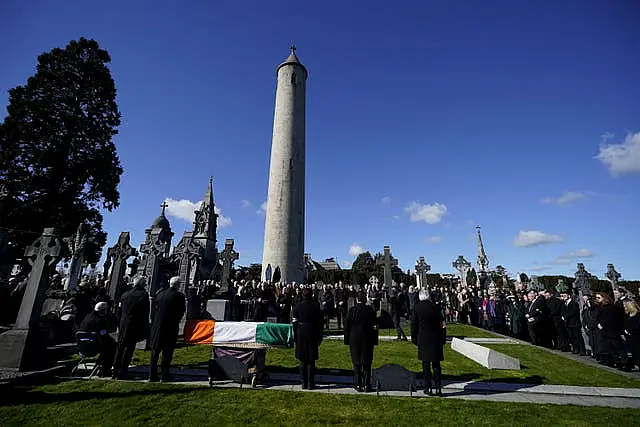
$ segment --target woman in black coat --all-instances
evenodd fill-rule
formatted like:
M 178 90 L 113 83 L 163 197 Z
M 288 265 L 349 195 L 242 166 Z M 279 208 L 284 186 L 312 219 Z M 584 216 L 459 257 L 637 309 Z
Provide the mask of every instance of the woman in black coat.
M 374 346 L 378 344 L 378 335 L 376 314 L 372 306 L 366 305 L 367 298 L 364 293 L 359 293 L 357 297 L 357 304 L 349 310 L 348 314 L 345 320 L 344 331 L 344 344 L 350 346 L 350 353 L 354 371 L 355 381 L 354 388 L 360 392 L 364 391 L 368 392 L 372 391 L 371 382 L 371 368 L 373 357 Z
M 418 346 L 418 357 L 422 362 L 425 381 L 424 394 L 433 395 L 432 378 L 432 374 L 431 367 L 433 367 L 433 378 L 435 383 L 436 395 L 442 396 L 441 374 L 442 375 L 440 362 L 444 360 L 444 345 L 446 341 L 446 332 L 443 314 L 429 299 L 428 291 L 422 289 L 419 294 L 419 298 L 420 302 L 416 305 L 411 322 L 411 338 L 413 343 Z
M 622 342 L 621 337 L 624 331 L 623 320 L 619 312 L 618 308 L 614 306 L 608 294 L 601 292 L 597 292 L 595 298 L 596 305 L 597 309 L 596 326 L 599 333 L 600 353 L 602 358 L 601 361 L 609 366 L 613 366 L 616 362 L 620 363 L 619 357 L 621 352 Z

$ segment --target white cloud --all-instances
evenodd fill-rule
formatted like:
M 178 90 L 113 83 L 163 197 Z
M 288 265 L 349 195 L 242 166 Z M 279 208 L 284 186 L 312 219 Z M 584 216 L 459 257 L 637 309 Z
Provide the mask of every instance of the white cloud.
M 362 253 L 366 250 L 359 245 L 355 243 L 351 245 L 349 249 L 349 254 L 352 256 L 357 256 Z
M 243 199 L 243 200 L 240 201 L 240 204 L 241 208 L 245 209 L 249 208 L 253 206 L 251 202 L 248 200 Z
M 343 262 L 343 268 L 350 269 L 352 265 L 352 263 L 348 261 L 344 261 L 346 262 Z
M 532 247 L 545 244 L 559 243 L 564 241 L 563 237 L 553 234 L 549 234 L 539 231 L 531 230 L 529 231 L 520 231 L 513 241 L 514 246 L 519 247 Z
M 409 213 L 411 222 L 420 222 L 422 221 L 428 224 L 434 224 L 439 223 L 447 212 L 447 208 L 444 204 L 436 203 L 423 205 L 413 200 L 404 210 Z
M 588 198 L 587 194 L 578 192 L 568 191 L 557 197 L 548 197 L 541 200 L 541 203 L 546 204 L 553 204 L 562 205 L 570 203 L 581 200 L 584 200 Z
M 396 220 L 400 219 L 400 216 L 399 215 L 395 215 L 394 214 L 393 219 Z
M 381 202 L 385 204 L 390 204 L 392 200 L 392 198 L 388 196 L 384 196 L 386 197 L 382 197 Z
M 595 254 L 591 251 L 587 249 L 579 249 L 579 250 L 568 252 L 557 257 L 554 261 L 555 264 L 566 265 L 571 263 L 579 259 L 587 259 L 592 258 Z
M 167 205 L 166 214 L 173 217 L 181 219 L 189 223 L 193 223 L 195 216 L 195 211 L 199 208 L 203 201 L 195 202 L 185 199 L 178 200 L 167 198 L 165 201 Z M 218 227 L 222 228 L 232 225 L 232 220 L 228 217 L 222 216 L 221 210 L 216 205 L 215 211 L 218 215 Z
M 610 174 L 614 176 L 629 173 L 640 172 L 640 132 L 634 134 L 628 133 L 624 141 L 619 143 L 614 143 L 610 144 L 606 143 L 606 138 L 600 147 L 599 153 L 595 158 L 601 161 L 609 170 Z M 610 134 L 606 135 L 610 138 Z
M 436 243 L 440 243 L 442 240 L 442 236 L 432 236 L 425 238 L 424 242 L 425 241 L 427 243 L 431 243 L 435 244 Z
M 256 212 L 258 215 L 262 215 L 266 214 L 267 204 L 266 200 L 265 202 L 262 203 L 259 208 Z

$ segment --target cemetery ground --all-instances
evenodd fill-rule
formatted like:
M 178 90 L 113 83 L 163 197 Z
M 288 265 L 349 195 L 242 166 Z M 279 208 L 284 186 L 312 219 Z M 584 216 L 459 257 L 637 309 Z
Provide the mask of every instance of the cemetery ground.
M 140 424 L 187 425 L 324 425 L 331 424 L 356 425 L 368 423 L 400 425 L 432 424 L 443 425 L 556 425 L 560 426 L 613 425 L 635 425 L 640 409 L 621 409 L 617 408 L 433 398 L 414 399 L 399 397 L 329 393 L 324 390 L 312 393 L 262 389 L 210 388 L 199 383 L 149 384 L 138 381 L 84 380 L 71 380 L 59 378 L 55 383 L 15 386 L 11 389 L 1 388 L 0 417 L 3 425 L 129 425 Z M 588 366 L 541 349 L 521 344 L 484 344 L 521 360 L 522 371 L 489 370 L 453 351 L 447 343 L 443 365 L 444 381 L 481 381 L 507 383 L 639 388 L 640 381 L 592 366 Z M 421 368 L 415 346 L 409 342 L 382 340 L 375 350 L 374 367 L 395 363 L 417 373 Z M 325 339 L 320 348 L 319 373 L 332 369 L 347 371 L 351 369 L 348 347 L 339 339 Z M 182 370 L 201 370 L 205 372 L 212 349 L 207 345 L 190 346 L 180 345 L 174 355 L 175 374 Z M 267 351 L 267 370 L 271 372 L 298 372 L 293 349 L 272 349 Z M 466 325 L 448 325 L 448 335 L 480 338 L 496 336 L 489 332 Z M 132 361 L 136 365 L 148 365 L 149 352 L 137 350 Z M 395 335 L 395 331 L 381 331 L 383 335 Z

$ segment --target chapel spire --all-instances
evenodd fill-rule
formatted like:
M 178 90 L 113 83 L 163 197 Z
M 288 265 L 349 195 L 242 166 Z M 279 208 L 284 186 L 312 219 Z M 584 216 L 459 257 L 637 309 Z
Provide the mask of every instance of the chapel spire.
M 215 212 L 215 205 L 213 195 L 213 177 L 210 177 L 208 187 L 199 210 L 195 211 L 194 233 L 196 238 L 211 240 L 215 243 L 216 241 L 217 225 L 217 220 L 218 216 Z
M 478 257 L 477 262 L 479 271 L 486 272 L 488 271 L 489 261 L 484 249 L 480 228 L 480 226 L 476 226 L 477 233 L 478 239 Z

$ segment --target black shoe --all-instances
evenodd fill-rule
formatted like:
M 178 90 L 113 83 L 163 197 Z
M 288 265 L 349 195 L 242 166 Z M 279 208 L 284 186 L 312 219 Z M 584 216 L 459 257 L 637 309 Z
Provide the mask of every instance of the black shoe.
M 307 384 L 302 384 L 302 389 L 305 390 L 309 389 L 309 385 Z
M 155 383 L 159 382 L 159 379 L 156 377 L 151 377 L 146 381 L 149 383 Z
M 434 394 L 439 397 L 443 397 L 443 394 L 441 390 L 439 390 Z
M 428 388 L 425 388 L 423 391 L 424 394 L 426 395 L 433 396 L 433 392 L 432 389 Z
M 369 393 L 373 392 L 374 391 L 372 387 L 369 385 L 367 385 L 364 389 L 363 391 Z

